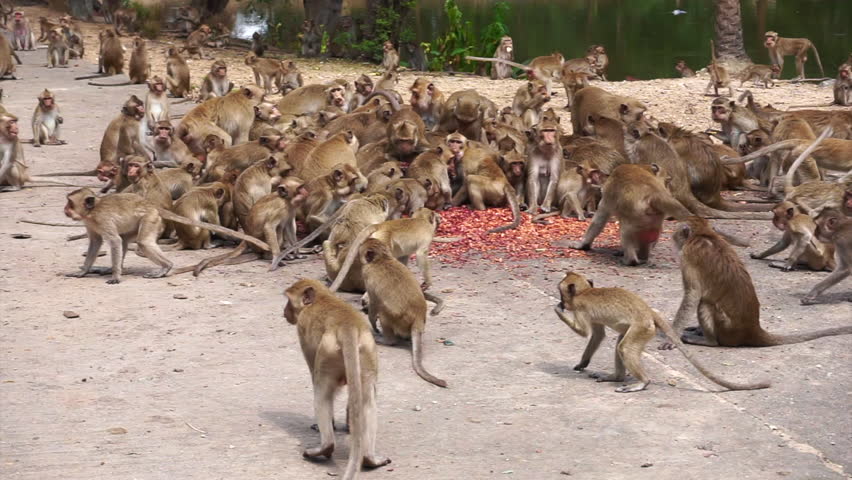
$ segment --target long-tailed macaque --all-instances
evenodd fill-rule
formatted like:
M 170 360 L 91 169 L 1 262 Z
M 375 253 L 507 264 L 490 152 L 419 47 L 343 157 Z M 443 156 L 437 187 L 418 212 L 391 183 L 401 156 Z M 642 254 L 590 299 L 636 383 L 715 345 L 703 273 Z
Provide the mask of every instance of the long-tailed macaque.
M 60 126 L 63 122 L 59 106 L 56 102 L 54 94 L 50 90 L 46 89 L 38 96 L 38 103 L 33 114 L 32 120 L 33 136 L 33 147 L 39 147 L 42 145 L 59 145 L 67 143 L 60 139 Z
M 493 55 L 494 58 L 512 61 L 514 60 L 513 51 L 513 39 L 509 36 L 503 36 L 500 41 Z M 511 78 L 512 74 L 512 67 L 502 62 L 497 62 L 492 65 L 491 76 L 492 79 L 502 79 Z
M 808 38 L 790 38 L 780 37 L 778 33 L 773 31 L 766 31 L 765 36 L 764 45 L 767 49 L 772 63 L 780 67 L 779 72 L 783 69 L 785 56 L 796 56 L 797 79 L 805 79 L 804 65 L 807 60 L 807 53 L 809 49 L 813 50 L 818 65 L 822 76 L 825 76 L 822 64 L 817 50 L 814 44 Z

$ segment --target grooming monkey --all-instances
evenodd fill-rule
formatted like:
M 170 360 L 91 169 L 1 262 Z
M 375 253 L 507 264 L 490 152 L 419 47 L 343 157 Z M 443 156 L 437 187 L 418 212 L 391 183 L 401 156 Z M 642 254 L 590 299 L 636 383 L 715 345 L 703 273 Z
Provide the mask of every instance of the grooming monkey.
M 422 77 L 416 79 L 410 88 L 411 95 L 410 102 L 412 109 L 419 114 L 428 128 L 433 128 L 438 122 L 443 114 L 444 106 L 444 95 L 432 81 Z
M 268 158 L 257 162 L 243 171 L 235 181 L 233 198 L 234 212 L 241 225 L 245 225 L 252 206 L 262 197 L 272 192 L 273 184 L 276 180 L 286 176 L 293 169 L 285 160 L 286 154 L 280 152 L 270 154 Z
M 804 65 L 807 60 L 807 51 L 812 48 L 822 76 L 825 76 L 818 52 L 815 46 L 809 39 L 803 38 L 790 38 L 780 37 L 777 32 L 771 31 L 766 31 L 765 36 L 764 45 L 767 49 L 772 63 L 779 66 L 779 72 L 783 69 L 784 61 L 784 57 L 792 55 L 796 57 L 797 79 L 805 79 Z
M 281 115 L 274 103 L 265 102 L 254 107 L 255 114 L 255 118 L 248 136 L 249 141 L 253 141 L 265 135 L 264 132 L 270 129 L 275 130 L 274 126 Z
M 607 376 L 592 374 L 599 382 L 624 382 L 626 370 L 637 379 L 636 383 L 619 387 L 615 391 L 621 393 L 629 393 L 645 390 L 650 381 L 641 364 L 641 355 L 647 343 L 654 337 L 656 328 L 661 330 L 695 368 L 711 381 L 730 390 L 750 390 L 768 388 L 770 383 L 744 384 L 734 383 L 722 379 L 707 369 L 692 356 L 678 338 L 671 326 L 666 322 L 638 296 L 629 291 L 619 288 L 595 288 L 592 282 L 581 275 L 570 271 L 559 284 L 560 303 L 553 308 L 558 317 L 580 336 L 585 337 L 591 336 L 579 363 L 573 369 L 582 372 L 589 364 L 592 357 L 605 337 L 605 326 L 619 333 L 616 349 L 614 373 Z
M 61 145 L 67 143 L 60 139 L 60 126 L 63 122 L 59 106 L 56 102 L 53 93 L 46 89 L 38 95 L 38 103 L 33 113 L 32 121 L 33 135 L 33 147 L 39 147 L 43 144 L 48 145 Z
M 604 46 L 600 45 L 592 45 L 587 49 L 586 54 L 588 56 L 592 56 L 595 60 L 593 65 L 595 74 L 603 81 L 607 81 L 606 74 L 606 70 L 608 69 L 609 59 Z
M 175 129 L 168 120 L 157 122 L 153 134 L 146 145 L 154 154 L 153 166 L 157 167 L 178 167 L 196 160 L 187 146 L 180 139 L 175 136 Z
M 371 238 L 364 241 L 359 250 L 362 267 L 362 273 L 369 301 L 369 310 L 368 317 L 374 331 L 378 332 L 376 325 L 378 320 L 381 324 L 381 338 L 376 341 L 382 344 L 391 346 L 396 344 L 398 338 L 411 338 L 412 348 L 412 366 L 416 373 L 426 381 L 440 387 L 447 387 L 446 381 L 438 378 L 426 371 L 422 364 L 422 335 L 425 330 L 427 303 L 413 273 L 404 265 L 394 258 L 388 245 L 377 239 Z
M 335 447 L 333 419 L 333 399 L 341 386 L 348 385 L 348 403 L 347 408 L 350 431 L 350 453 L 343 479 L 354 480 L 362 467 L 375 468 L 389 464 L 391 459 L 375 455 L 375 446 L 377 426 L 376 405 L 376 386 L 378 371 L 378 361 L 375 342 L 366 321 L 353 307 L 337 297 L 318 281 L 303 279 L 298 281 L 285 291 L 287 302 L 283 313 L 288 322 L 298 326 L 299 342 L 311 375 L 314 391 L 314 405 L 320 436 L 319 447 L 304 449 L 303 456 L 307 458 L 325 457 L 330 459 Z
M 774 245 L 761 253 L 751 253 L 751 259 L 762 259 L 783 251 L 792 245 L 793 249 L 785 262 L 770 262 L 769 267 L 779 268 L 783 271 L 793 271 L 796 265 L 802 264 L 815 271 L 828 270 L 833 270 L 835 266 L 833 245 L 824 243 L 816 239 L 816 225 L 811 217 L 805 213 L 794 203 L 785 200 L 773 208 L 774 217 L 772 223 L 779 230 L 783 232 L 782 238 Z
M 739 257 L 722 237 L 710 227 L 705 219 L 698 217 L 689 217 L 674 233 L 673 240 L 680 253 L 684 295 L 672 326 L 675 332 L 681 332 L 688 321 L 697 317 L 700 327 L 686 330 L 681 337 L 682 342 L 699 345 L 735 347 L 740 346 L 759 347 L 798 343 L 826 336 L 852 334 L 852 326 L 832 328 L 806 333 L 786 335 L 771 334 L 762 329 L 759 321 L 760 305 L 750 276 Z M 837 278 L 845 271 L 839 260 L 838 265 L 831 275 Z M 836 256 L 839 249 L 835 247 Z
M 836 266 L 830 275 L 815 285 L 807 295 L 800 300 L 803 305 L 811 305 L 817 303 L 817 298 L 827 289 L 835 285 L 849 276 L 852 271 L 852 219 L 840 211 L 833 209 L 827 209 L 822 211 L 815 221 L 817 227 L 815 233 L 818 240 L 834 245 Z M 852 207 L 852 192 L 847 192 L 845 199 L 845 207 Z M 842 333 L 852 333 L 852 327 L 846 327 Z
M 118 193 L 99 198 L 89 188 L 82 188 L 69 193 L 64 211 L 66 216 L 85 223 L 89 244 L 85 260 L 80 272 L 66 275 L 74 277 L 82 277 L 90 273 L 104 274 L 111 273 L 111 277 L 107 284 L 116 284 L 121 282 L 122 266 L 129 242 L 135 240 L 139 247 L 139 252 L 154 263 L 161 267 L 157 272 L 146 274 L 145 278 L 159 278 L 168 275 L 172 269 L 173 264 L 165 257 L 157 244 L 157 239 L 164 230 L 164 220 L 194 225 L 255 243 L 261 246 L 267 246 L 264 242 L 235 231 L 215 225 L 191 220 L 158 208 L 138 195 L 130 193 Z M 112 265 L 111 269 L 93 267 L 103 240 L 109 244 Z

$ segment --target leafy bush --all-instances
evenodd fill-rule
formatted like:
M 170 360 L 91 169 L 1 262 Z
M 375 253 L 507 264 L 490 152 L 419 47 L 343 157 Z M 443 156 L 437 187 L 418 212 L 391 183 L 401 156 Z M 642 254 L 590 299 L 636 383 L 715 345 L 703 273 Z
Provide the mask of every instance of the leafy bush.
M 448 69 L 454 71 L 466 71 L 473 72 L 478 66 L 464 59 L 467 55 L 480 56 L 491 56 L 499 43 L 501 37 L 509 33 L 505 22 L 510 10 L 510 5 L 505 2 L 498 2 L 494 8 L 494 19 L 483 31 L 478 37 L 480 41 L 476 42 L 471 21 L 463 21 L 461 11 L 454 0 L 446 0 L 444 8 L 448 21 L 448 30 L 446 34 L 437 37 L 434 45 L 427 43 L 422 44 L 430 58 L 429 63 L 430 70 L 437 71 Z
M 137 2 L 131 2 L 127 5 L 136 11 L 137 15 L 137 23 L 140 35 L 149 39 L 154 39 L 158 37 L 163 23 L 165 12 L 161 4 L 154 4 L 147 6 Z

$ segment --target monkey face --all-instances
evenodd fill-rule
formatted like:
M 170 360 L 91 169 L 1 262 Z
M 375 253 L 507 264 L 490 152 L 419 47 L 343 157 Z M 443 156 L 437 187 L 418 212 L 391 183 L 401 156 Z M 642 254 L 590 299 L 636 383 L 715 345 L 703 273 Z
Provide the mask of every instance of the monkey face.
M 720 105 L 715 105 L 711 107 L 711 117 L 715 122 L 722 123 L 729 121 L 730 112 L 727 107 Z
M 452 135 L 447 139 L 447 143 L 450 151 L 456 159 L 460 159 L 463 157 L 465 145 L 465 141 L 461 138 L 461 135 Z
M 161 126 L 157 128 L 157 136 L 155 141 L 165 143 L 170 143 L 172 138 L 173 131 L 172 127 Z
M 64 211 L 65 215 L 74 220 L 79 221 L 84 219 L 88 211 L 95 207 L 97 199 L 92 191 L 86 187 L 72 192 L 67 196 L 67 202 Z
M 545 129 L 540 131 L 541 143 L 548 145 L 552 145 L 556 143 L 556 129 Z
M 343 89 L 340 87 L 332 87 L 328 92 L 328 96 L 330 103 L 334 106 L 341 108 L 345 107 L 346 101 L 344 95 Z
M 227 74 L 227 66 L 223 65 L 220 65 L 214 69 L 214 75 L 221 77 L 219 78 L 224 78 Z
M 771 34 L 767 33 L 765 37 L 764 46 L 767 48 L 774 48 L 777 42 L 778 36 L 777 34 Z
M 129 162 L 127 168 L 127 177 L 131 179 L 137 179 L 141 177 L 144 167 L 141 163 L 137 162 Z
M 10 140 L 14 141 L 18 139 L 19 131 L 18 122 L 17 118 L 6 116 L 2 119 L 5 120 L 5 134 Z

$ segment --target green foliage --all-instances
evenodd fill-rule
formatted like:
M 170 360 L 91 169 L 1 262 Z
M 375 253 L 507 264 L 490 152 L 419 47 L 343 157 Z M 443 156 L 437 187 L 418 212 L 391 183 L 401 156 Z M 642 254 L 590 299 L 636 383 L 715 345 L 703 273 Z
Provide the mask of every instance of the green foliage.
M 398 0 L 398 4 L 394 6 L 382 6 L 377 9 L 374 27 L 374 31 L 371 36 L 353 45 L 354 49 L 371 61 L 380 62 L 383 56 L 383 43 L 389 40 L 396 44 L 407 42 L 414 42 L 416 34 L 410 13 L 416 6 L 416 0 Z
M 321 41 L 321 46 L 320 53 L 322 54 L 326 54 L 328 50 L 329 42 L 330 38 L 327 30 L 323 30 Z
M 126 5 L 136 11 L 137 15 L 137 23 L 140 35 L 146 38 L 153 39 L 159 36 L 164 17 L 165 12 L 161 4 L 154 4 L 147 6 L 137 2 L 130 2 Z
M 435 71 L 449 69 L 453 71 L 474 71 L 478 66 L 464 59 L 467 55 L 482 56 L 491 56 L 503 35 L 509 34 L 506 20 L 511 8 L 507 2 L 498 2 L 494 7 L 494 19 L 480 34 L 476 42 L 471 21 L 463 21 L 461 11 L 454 0 L 446 0 L 444 7 L 448 22 L 448 29 L 446 34 L 438 36 L 434 44 L 428 43 L 421 44 L 429 57 L 429 69 Z

